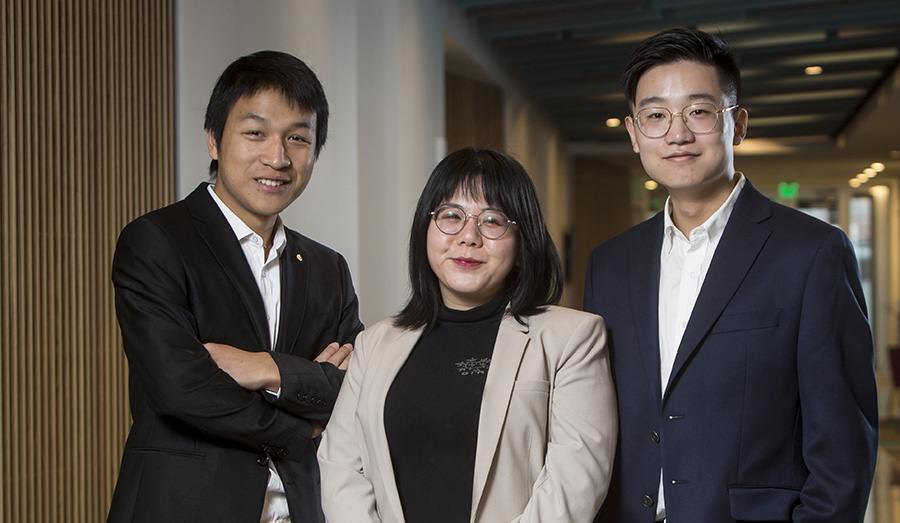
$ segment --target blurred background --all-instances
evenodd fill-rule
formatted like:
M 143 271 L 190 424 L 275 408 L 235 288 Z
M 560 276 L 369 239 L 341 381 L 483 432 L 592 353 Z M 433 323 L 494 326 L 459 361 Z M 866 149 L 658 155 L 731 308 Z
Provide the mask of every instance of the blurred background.
M 282 215 L 286 224 L 343 253 L 350 265 L 367 325 L 396 312 L 406 296 L 406 238 L 416 199 L 432 167 L 447 153 L 468 145 L 498 148 L 518 158 L 532 175 L 567 272 L 565 306 L 580 307 L 587 256 L 595 245 L 661 210 L 667 194 L 645 176 L 622 123 L 628 111 L 619 80 L 626 58 L 639 41 L 667 27 L 691 26 L 722 36 L 732 45 L 743 73 L 741 104 L 750 114 L 748 139 L 736 149 L 736 166 L 767 196 L 843 228 L 855 244 L 875 338 L 882 421 L 882 445 L 867 523 L 900 522 L 900 326 L 900 3 L 895 0 L 742 0 L 268 0 L 260 3 L 231 0 L 5 0 L 0 8 L 0 309 L 0 520 L 93 522 L 105 519 L 130 418 L 127 403 L 127 368 L 113 311 L 109 268 L 117 234 L 130 219 L 183 197 L 206 178 L 208 160 L 202 123 L 208 96 L 219 73 L 235 58 L 264 48 L 288 51 L 304 59 L 321 78 L 332 108 L 328 140 L 306 193 Z

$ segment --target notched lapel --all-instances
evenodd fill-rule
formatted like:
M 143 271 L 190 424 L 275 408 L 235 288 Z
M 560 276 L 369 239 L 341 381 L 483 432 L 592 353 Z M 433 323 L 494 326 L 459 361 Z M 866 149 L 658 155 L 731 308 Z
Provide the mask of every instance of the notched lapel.
M 373 455 L 382 457 L 383 462 L 379 464 L 379 473 L 394 514 L 402 515 L 403 511 L 394 475 L 394 471 L 384 424 L 384 408 L 387 394 L 399 371 L 405 363 L 422 334 L 422 329 L 413 331 L 399 330 L 395 340 L 381 340 L 382 353 L 377 358 L 370 354 L 366 356 L 369 363 L 360 391 L 367 391 L 364 397 L 359 398 L 359 402 L 365 402 L 365 414 L 368 419 L 366 425 L 370 430 L 373 448 Z
M 265 307 L 258 286 L 255 281 L 242 249 L 226 219 L 208 193 L 206 188 L 207 184 L 202 184 L 185 199 L 192 215 L 195 219 L 198 233 L 212 252 L 220 266 L 235 287 L 250 317 L 262 349 L 269 350 L 271 345 L 267 321 L 265 315 Z
M 275 351 L 289 353 L 301 331 L 309 294 L 309 257 L 295 242 L 290 240 L 290 233 L 286 231 L 289 239 L 280 259 L 281 273 L 281 307 L 279 331 L 276 340 Z
M 660 212 L 641 233 L 641 241 L 635 248 L 629 262 L 629 281 L 633 323 L 646 378 L 655 401 L 661 398 L 661 379 L 660 368 L 658 311 L 660 256 L 663 234 L 663 217 Z
M 667 395 L 670 385 L 677 379 L 685 365 L 710 331 L 744 280 L 772 232 L 758 224 L 771 215 L 770 201 L 763 196 L 747 181 L 729 219 L 713 258 L 676 355 L 667 387 Z
M 481 500 L 507 414 L 510 400 L 522 358 L 529 343 L 528 328 L 520 324 L 511 315 L 505 315 L 500 326 L 484 388 L 479 419 L 476 456 L 474 468 L 472 514 L 476 514 Z

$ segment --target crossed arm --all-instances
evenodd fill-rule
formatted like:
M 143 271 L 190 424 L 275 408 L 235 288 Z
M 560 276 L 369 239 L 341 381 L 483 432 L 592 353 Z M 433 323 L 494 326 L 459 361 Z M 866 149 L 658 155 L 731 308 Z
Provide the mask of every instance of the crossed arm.
M 255 391 L 266 391 L 274 395 L 280 393 L 281 379 L 279 368 L 268 352 L 255 352 L 247 351 L 228 345 L 217 343 L 209 342 L 204 344 L 212 360 L 217 364 L 219 368 L 230 376 L 241 386 L 248 390 Z M 341 370 L 347 370 L 353 348 L 351 344 L 340 345 L 335 341 L 326 347 L 313 361 L 321 363 L 329 363 Z M 324 430 L 322 424 L 312 421 L 312 438 L 318 437 Z
M 209 342 L 204 344 L 211 357 L 218 367 L 229 375 L 240 385 L 248 390 L 264 390 L 275 393 L 281 388 L 281 378 L 279 369 L 269 353 L 247 351 L 225 344 Z M 346 370 L 348 365 L 353 348 L 351 344 L 340 345 L 335 341 L 324 349 L 313 361 L 321 363 L 331 363 L 341 370 Z

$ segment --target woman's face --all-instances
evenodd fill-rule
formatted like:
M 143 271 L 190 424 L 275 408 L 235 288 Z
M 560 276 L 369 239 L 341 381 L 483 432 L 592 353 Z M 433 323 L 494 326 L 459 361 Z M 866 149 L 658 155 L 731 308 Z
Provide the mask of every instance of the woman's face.
M 444 304 L 450 309 L 465 310 L 487 303 L 502 291 L 506 279 L 516 263 L 517 241 L 516 229 L 513 225 L 498 239 L 486 239 L 479 231 L 476 218 L 470 216 L 462 230 L 457 234 L 449 235 L 442 232 L 431 219 L 427 235 L 427 250 L 429 263 L 439 281 Z M 480 195 L 475 199 L 459 191 L 441 204 L 459 205 L 467 214 L 476 215 L 487 209 L 503 211 L 489 206 Z

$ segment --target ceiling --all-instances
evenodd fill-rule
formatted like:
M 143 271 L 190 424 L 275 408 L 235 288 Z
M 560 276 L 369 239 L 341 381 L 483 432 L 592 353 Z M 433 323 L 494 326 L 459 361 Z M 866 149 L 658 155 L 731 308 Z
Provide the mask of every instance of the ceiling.
M 694 27 L 726 38 L 742 70 L 743 89 L 740 102 L 751 114 L 747 152 L 757 152 L 836 151 L 852 146 L 857 152 L 884 155 L 900 146 L 900 1 L 892 0 L 454 0 L 502 59 L 540 102 L 575 148 L 606 150 L 629 147 L 622 128 L 607 127 L 607 119 L 624 117 L 629 111 L 621 92 L 620 75 L 631 52 L 641 40 L 666 28 L 678 26 Z M 821 66 L 822 74 L 808 76 L 804 71 L 807 66 Z

